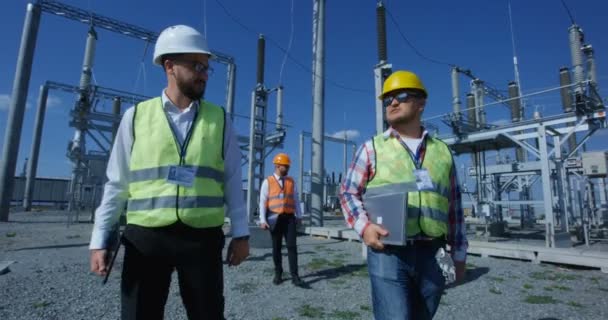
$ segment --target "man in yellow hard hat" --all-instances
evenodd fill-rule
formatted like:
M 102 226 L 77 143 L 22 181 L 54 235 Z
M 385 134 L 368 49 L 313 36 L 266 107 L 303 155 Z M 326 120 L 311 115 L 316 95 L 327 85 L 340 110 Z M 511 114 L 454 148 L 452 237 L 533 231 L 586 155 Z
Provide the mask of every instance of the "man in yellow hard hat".
M 248 223 L 241 185 L 241 155 L 235 133 L 223 109 L 203 99 L 206 85 L 212 70 L 209 64 L 212 55 L 205 38 L 196 30 L 186 25 L 176 25 L 161 31 L 155 46 L 153 61 L 164 69 L 168 83 L 160 96 L 140 103 L 128 109 L 123 116 L 107 167 L 107 181 L 102 202 L 97 211 L 90 244 L 90 258 L 91 270 L 98 275 L 107 275 L 111 266 L 108 262 L 111 235 L 126 205 L 127 224 L 122 239 L 125 249 L 121 287 L 121 319 L 163 319 L 173 271 L 177 271 L 181 297 L 189 319 L 224 319 L 223 271 L 222 252 L 225 240 L 222 228 L 226 214 L 230 218 L 232 239 L 228 247 L 227 261 L 230 266 L 239 265 L 249 254 Z
M 282 264 L 282 253 L 281 255 L 283 237 L 285 238 L 288 254 L 289 266 L 292 283 L 297 286 L 303 286 L 304 284 L 300 277 L 298 272 L 297 251 L 297 224 L 300 223 L 302 214 L 300 209 L 296 184 L 293 178 L 288 175 L 291 162 L 287 154 L 283 153 L 279 153 L 274 157 L 273 162 L 275 169 L 273 174 L 265 179 L 261 187 L 260 192 L 259 213 L 260 211 L 260 226 L 264 229 L 269 229 L 271 234 L 273 259 L 275 270 L 275 275 L 272 282 L 276 285 L 281 284 L 283 271 Z
M 388 77 L 384 83 L 382 93 L 378 98 L 383 101 L 387 121 L 390 126 L 387 130 L 364 143 L 358 150 L 340 191 L 341 203 L 347 224 L 357 232 L 368 247 L 368 268 L 370 276 L 374 316 L 376 320 L 401 319 L 431 319 L 436 311 L 448 277 L 455 277 L 457 282 L 464 278 L 466 253 L 468 245 L 454 160 L 448 146 L 438 139 L 431 137 L 422 125 L 421 120 L 428 94 L 422 82 L 417 75 L 409 71 L 396 71 Z M 394 193 L 403 193 L 406 203 L 402 212 L 392 212 L 390 207 L 383 212 L 367 212 L 365 202 L 372 195 L 385 196 Z M 384 224 L 381 217 L 390 215 L 404 217 L 404 222 L 399 226 Z M 393 233 L 402 233 L 406 239 L 396 244 L 382 243 L 390 236 L 388 228 Z M 450 246 L 453 263 L 445 253 L 446 244 Z

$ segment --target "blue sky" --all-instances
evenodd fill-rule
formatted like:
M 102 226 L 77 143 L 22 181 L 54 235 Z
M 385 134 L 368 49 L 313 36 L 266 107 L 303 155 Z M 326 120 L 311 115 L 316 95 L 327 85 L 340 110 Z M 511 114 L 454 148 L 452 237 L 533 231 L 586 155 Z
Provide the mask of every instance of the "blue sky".
M 232 55 L 237 62 L 236 113 L 249 116 L 251 91 L 255 84 L 257 32 L 267 36 L 265 79 L 266 87 L 284 86 L 285 122 L 289 127 L 284 151 L 297 158 L 299 134 L 302 130 L 311 131 L 312 107 L 311 68 L 312 44 L 312 1 L 176 0 L 162 4 L 140 0 L 126 1 L 62 0 L 66 3 L 155 31 L 176 24 L 188 24 L 206 33 L 211 48 Z M 417 54 L 404 40 L 399 31 L 427 58 L 459 65 L 502 91 L 513 78 L 512 51 L 507 1 L 403 1 L 390 0 L 384 2 L 399 27 L 387 16 L 388 57 L 395 69 L 411 69 L 421 76 L 430 94 L 424 117 L 440 115 L 451 111 L 450 68 L 444 64 L 433 63 Z M 377 62 L 375 0 L 361 1 L 327 1 L 326 46 L 325 132 L 339 135 L 344 129 L 359 144 L 374 134 L 374 96 L 373 67 Z M 558 69 L 571 64 L 568 42 L 569 17 L 560 1 L 539 0 L 535 1 L 512 0 L 513 27 L 524 94 L 558 86 Z M 86 25 L 53 15 L 43 14 L 39 31 L 17 169 L 19 174 L 30 148 L 36 101 L 40 85 L 49 80 L 75 85 L 79 82 L 87 29 Z M 98 85 L 151 96 L 160 94 L 166 82 L 162 70 L 151 63 L 153 46 L 121 35 L 99 29 L 93 77 Z M 65 156 L 66 146 L 74 131 L 68 124 L 68 113 L 74 104 L 74 95 L 52 91 L 46 116 L 38 174 L 44 176 L 68 176 L 71 166 Z M 0 52 L 0 130 L 4 134 L 26 4 L 25 0 L 10 0 L 3 4 L 0 19 L 3 23 L 3 48 Z M 592 44 L 595 49 L 600 92 L 606 95 L 604 84 L 608 82 L 608 44 L 605 17 L 608 7 L 605 1 L 565 0 L 575 20 L 584 29 L 586 42 Z M 206 96 L 212 103 L 225 104 L 225 66 L 215 64 L 216 71 L 209 82 Z M 536 109 L 546 115 L 560 113 L 559 94 L 555 93 L 528 100 L 527 117 Z M 326 170 L 340 172 L 343 165 L 342 145 L 326 143 Z M 508 110 L 500 105 L 487 110 L 489 122 L 500 123 L 508 118 Z M 605 131 L 590 140 L 590 149 L 608 149 Z M 248 134 L 249 121 L 238 117 L 236 124 L 239 134 Z M 275 42 L 287 50 L 291 35 L 293 41 L 289 51 L 290 57 L 282 67 L 286 54 L 272 43 Z M 275 95 L 270 98 L 269 121 L 275 118 Z M 462 100 L 468 88 L 468 79 L 461 78 Z M 111 102 L 98 104 L 100 110 L 111 111 Z M 310 169 L 310 149 L 307 145 L 305 169 Z M 219 1 L 241 25 L 228 18 Z M 292 174 L 296 175 L 300 164 L 295 162 Z M 450 132 L 436 120 L 443 134 Z

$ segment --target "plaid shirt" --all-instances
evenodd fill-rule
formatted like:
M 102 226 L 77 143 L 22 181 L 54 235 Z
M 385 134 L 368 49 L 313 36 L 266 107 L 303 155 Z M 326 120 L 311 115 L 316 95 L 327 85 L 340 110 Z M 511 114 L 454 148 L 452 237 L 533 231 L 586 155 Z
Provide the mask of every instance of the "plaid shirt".
M 373 145 L 372 140 L 368 140 L 359 148 L 345 178 L 340 190 L 340 201 L 347 224 L 357 232 L 361 237 L 365 228 L 371 223 L 362 202 L 362 196 L 366 191 L 366 186 L 368 182 L 375 174 L 376 157 Z M 450 176 L 451 186 L 448 198 L 449 203 L 447 244 L 452 248 L 453 257 L 455 261 L 465 261 L 468 244 L 466 237 L 466 232 L 462 207 L 461 195 L 457 179 L 457 170 L 453 162 Z M 399 139 L 400 143 L 407 151 L 412 153 L 414 159 L 418 159 L 421 163 L 425 157 L 427 130 L 423 131 L 423 140 L 415 154 L 409 150 L 398 134 L 394 129 L 390 128 L 384 132 L 384 139 Z

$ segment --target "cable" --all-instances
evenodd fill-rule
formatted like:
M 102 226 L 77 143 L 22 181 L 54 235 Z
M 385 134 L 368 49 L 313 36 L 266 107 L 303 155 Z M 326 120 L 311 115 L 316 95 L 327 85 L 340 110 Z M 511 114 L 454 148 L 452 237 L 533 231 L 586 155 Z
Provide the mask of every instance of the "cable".
M 441 65 L 446 65 L 450 67 L 456 67 L 456 65 L 454 64 L 441 61 L 434 59 L 433 59 L 422 54 L 409 40 L 404 34 L 401 30 L 401 29 L 396 20 L 393 16 L 391 12 L 386 7 L 386 12 L 387 12 L 390 19 L 393 23 L 396 26 L 397 30 L 403 39 L 412 50 L 421 58 L 433 63 Z
M 572 14 L 571 13 L 570 9 L 568 7 L 565 3 L 564 0 L 561 0 L 561 2 L 563 6 L 567 12 L 572 24 L 575 24 L 575 21 Z
M 499 105 L 503 103 L 518 99 L 522 99 L 553 91 L 574 86 L 579 84 L 567 84 L 569 85 L 560 86 L 547 89 L 536 92 L 506 99 L 501 101 L 497 101 L 474 107 L 460 110 L 460 114 L 466 111 L 474 110 L 480 108 L 484 108 L 490 106 Z M 441 114 L 422 119 L 423 122 L 443 117 L 454 113 L 452 112 L 449 112 Z M 589 83 L 589 80 L 587 80 L 582 83 Z
M 288 45 L 287 50 L 287 52 L 290 52 L 293 41 L 294 29 L 294 0 L 291 0 L 290 21 L 291 21 L 290 28 L 290 33 Z M 283 83 L 282 82 L 282 77 L 285 64 L 286 63 L 288 54 L 285 54 L 282 62 L 279 74 L 279 84 Z
M 273 39 L 269 37 L 265 36 L 266 40 L 267 40 L 281 51 L 293 62 L 305 71 L 313 75 L 317 75 L 311 69 L 291 56 L 286 49 L 283 48 L 278 42 Z M 228 11 L 228 9 L 218 0 L 214 0 L 222 9 L 228 17 L 245 30 L 255 35 L 259 35 L 260 33 L 253 30 L 242 23 Z M 374 91 L 348 87 L 340 84 L 325 77 L 325 81 L 329 84 L 335 87 L 349 91 L 362 93 L 369 94 L 374 94 Z

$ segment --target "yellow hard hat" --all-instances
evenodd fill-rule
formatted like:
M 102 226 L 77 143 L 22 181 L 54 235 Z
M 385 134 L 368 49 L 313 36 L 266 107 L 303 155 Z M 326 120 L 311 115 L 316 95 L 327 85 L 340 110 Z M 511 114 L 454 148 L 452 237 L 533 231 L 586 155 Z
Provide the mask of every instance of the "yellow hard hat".
M 276 155 L 273 160 L 273 164 L 283 165 L 290 166 L 290 159 L 288 155 L 284 153 L 280 153 Z
M 383 99 L 384 95 L 392 91 L 403 89 L 415 89 L 420 90 L 425 93 L 425 98 L 428 94 L 422 82 L 417 75 L 412 72 L 408 71 L 397 71 L 393 73 L 384 81 L 382 94 L 377 99 Z

